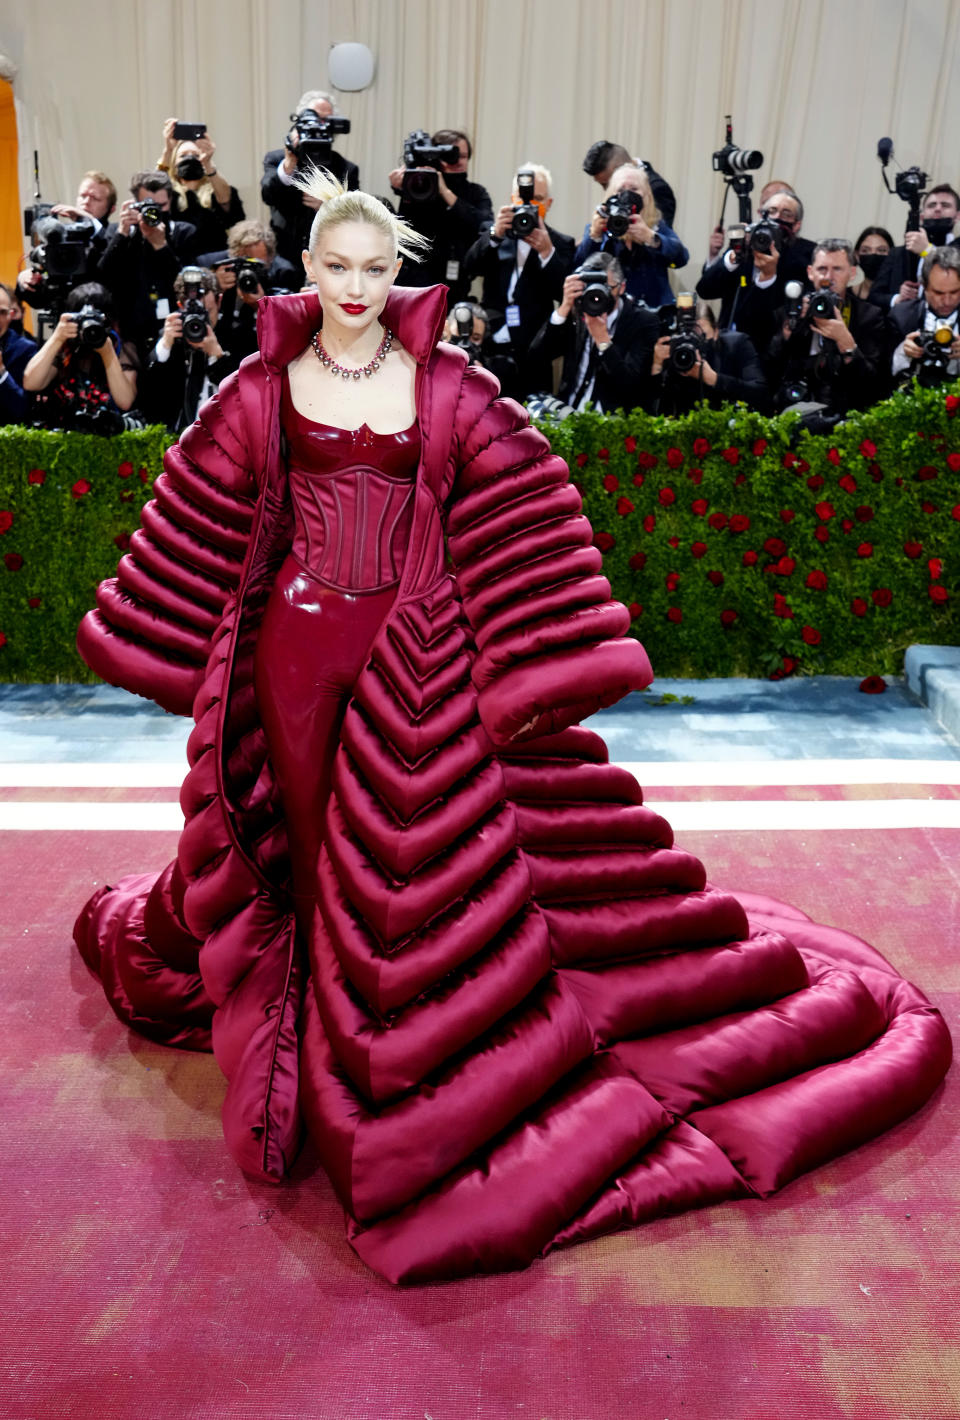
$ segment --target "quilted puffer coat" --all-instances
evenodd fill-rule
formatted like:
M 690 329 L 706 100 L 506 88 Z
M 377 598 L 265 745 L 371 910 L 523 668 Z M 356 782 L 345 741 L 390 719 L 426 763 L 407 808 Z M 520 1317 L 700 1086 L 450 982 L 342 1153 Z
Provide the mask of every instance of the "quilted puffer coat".
M 414 1281 L 522 1266 L 551 1248 L 703 1203 L 764 1193 L 901 1120 L 928 1096 L 950 1063 L 950 1040 L 939 1014 L 866 945 L 778 903 L 708 887 L 701 862 L 674 846 L 670 828 L 579 719 L 650 681 L 649 664 L 608 584 L 565 466 L 490 378 L 437 339 L 445 311 L 444 289 L 393 291 L 384 318 L 418 362 L 416 397 L 422 444 L 413 526 L 397 598 L 375 639 L 346 711 L 326 815 L 310 941 L 299 938 L 289 893 L 286 828 L 253 690 L 253 654 L 266 598 L 293 537 L 279 414 L 280 374 L 321 322 L 316 295 L 273 298 L 260 308 L 260 355 L 245 362 L 170 452 L 139 532 L 78 633 L 81 653 L 101 676 L 195 719 L 181 801 L 186 822 L 174 864 L 98 891 L 78 918 L 75 939 L 121 1020 L 157 1040 L 214 1052 L 228 1080 L 223 1130 L 237 1164 L 258 1178 L 283 1179 L 308 1127 L 348 1217 L 348 1236 L 361 1257 L 391 1281 Z

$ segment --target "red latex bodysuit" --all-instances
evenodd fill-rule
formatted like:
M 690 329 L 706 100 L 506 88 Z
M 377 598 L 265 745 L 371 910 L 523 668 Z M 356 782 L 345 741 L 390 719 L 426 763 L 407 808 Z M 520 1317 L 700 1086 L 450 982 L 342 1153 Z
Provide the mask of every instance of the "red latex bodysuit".
M 270 593 L 254 657 L 256 698 L 281 793 L 288 830 L 294 893 L 301 925 L 306 927 L 312 914 L 323 814 L 343 713 L 376 634 L 395 600 L 412 520 L 415 476 L 421 450 L 417 424 L 395 434 L 375 434 L 365 423 L 353 431 L 314 422 L 295 409 L 285 375 L 280 415 L 288 447 L 289 487 L 295 522 L 294 542 Z

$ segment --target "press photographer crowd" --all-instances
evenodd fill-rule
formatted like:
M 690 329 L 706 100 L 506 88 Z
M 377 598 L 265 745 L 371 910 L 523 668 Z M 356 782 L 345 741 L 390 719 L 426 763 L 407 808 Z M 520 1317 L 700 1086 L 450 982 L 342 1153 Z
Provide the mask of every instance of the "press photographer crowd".
M 524 163 L 504 184 L 499 203 L 467 176 L 473 152 L 467 134 L 455 129 L 411 132 L 382 199 L 432 242 L 426 260 L 402 266 L 399 284 L 449 286 L 450 312 L 445 337 L 497 376 L 504 393 L 555 419 L 586 406 L 680 415 L 702 399 L 712 404 L 739 401 L 766 414 L 795 408 L 813 430 L 822 430 L 913 381 L 932 386 L 960 375 L 960 242 L 955 241 L 960 196 L 948 182 L 933 182 L 916 167 L 898 171 L 890 187 L 891 139 L 877 144 L 884 182 L 907 206 L 902 242 L 881 226 L 865 226 L 858 236 L 803 236 L 804 203 L 789 181 L 769 180 L 753 202 L 754 173 L 763 163 L 762 152 L 736 147 L 728 118 L 725 143 L 712 156 L 724 185 L 723 211 L 708 239 L 706 260 L 685 291 L 671 275 L 691 262 L 670 182 L 626 147 L 603 139 L 590 145 L 581 165 L 600 191 L 578 238 L 549 225 L 553 177 L 541 163 Z M 0 287 L 0 422 L 108 434 L 159 422 L 177 433 L 192 422 L 200 405 L 256 346 L 256 308 L 261 296 L 304 288 L 302 260 L 316 204 L 297 184 L 298 173 L 322 165 L 350 189 L 360 187 L 360 171 L 336 149 L 351 127 L 329 94 L 314 90 L 301 95 L 282 145 L 264 156 L 260 192 L 271 222 L 248 219 L 237 190 L 216 167 L 216 145 L 205 124 L 166 120 L 155 167 L 134 172 L 125 196 L 100 169 L 83 173 L 73 202 L 42 203 L 39 184 L 24 224 L 31 248 L 18 275 Z M 30 307 L 36 340 L 23 331 L 24 306 Z M 729 197 L 737 202 L 737 221 L 724 223 Z

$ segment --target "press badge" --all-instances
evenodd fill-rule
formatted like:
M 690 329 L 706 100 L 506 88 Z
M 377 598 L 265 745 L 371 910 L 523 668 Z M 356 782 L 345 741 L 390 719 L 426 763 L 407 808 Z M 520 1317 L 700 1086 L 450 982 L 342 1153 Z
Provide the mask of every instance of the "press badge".
M 165 321 L 170 313 L 170 306 L 168 298 L 164 297 L 156 301 L 155 311 L 158 321 Z
M 445 280 L 448 283 L 454 283 L 459 279 L 460 265 L 458 260 L 452 259 L 447 262 Z
M 507 306 L 505 314 L 506 325 L 510 328 L 519 328 L 521 321 L 519 306 L 515 304 L 511 304 Z

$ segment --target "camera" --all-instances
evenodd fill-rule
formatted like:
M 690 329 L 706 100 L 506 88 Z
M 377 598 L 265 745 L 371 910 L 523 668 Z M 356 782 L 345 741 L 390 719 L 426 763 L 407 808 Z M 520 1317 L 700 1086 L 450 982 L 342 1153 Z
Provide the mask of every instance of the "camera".
M 712 154 L 712 169 L 727 178 L 738 177 L 761 167 L 765 158 L 761 151 L 739 148 L 732 142 L 732 127 L 728 117 L 727 122 L 726 139 L 723 147 Z
M 458 302 L 452 308 L 450 313 L 455 325 L 456 333 L 446 337 L 447 342 L 467 352 L 471 366 L 480 361 L 481 345 L 473 340 L 474 308 L 470 302 Z
M 184 288 L 184 298 L 181 306 L 182 328 L 183 337 L 186 341 L 198 344 L 204 340 L 208 332 L 208 315 L 203 299 L 203 271 L 197 267 L 184 267 L 181 272 Z
M 893 192 L 908 204 L 907 232 L 920 230 L 920 207 L 929 180 L 928 175 L 915 165 L 896 173 L 894 188 L 891 189 L 886 169 L 894 151 L 893 140 L 886 137 L 879 140 L 877 146 L 877 155 L 881 163 L 883 180 L 888 192 Z
M 78 328 L 77 340 L 79 344 L 95 350 L 101 348 L 109 337 L 110 327 L 104 314 L 95 307 L 88 303 L 71 316 Z
M 143 224 L 152 228 L 156 228 L 163 222 L 165 214 L 163 209 L 156 202 L 148 200 L 132 203 L 132 210 L 137 211 Z
M 580 267 L 571 274 L 583 281 L 584 291 L 575 299 L 574 308 L 578 313 L 593 317 L 609 314 L 616 306 L 616 298 L 609 284 L 606 270 L 602 267 Z
M 350 120 L 337 116 L 320 116 L 310 108 L 291 114 L 292 128 L 298 135 L 298 146 L 293 150 L 298 167 L 323 166 L 331 151 L 335 134 L 350 133 Z
M 601 207 L 606 215 L 607 231 L 615 238 L 623 238 L 629 230 L 630 222 L 633 216 L 642 212 L 643 200 L 642 195 L 630 189 L 624 188 L 605 200 Z
M 528 237 L 539 225 L 539 211 L 534 202 L 535 174 L 530 170 L 521 170 L 517 175 L 517 187 L 520 203 L 514 205 L 514 213 L 511 224 L 511 233 L 518 237 Z
M 436 173 L 442 163 L 456 164 L 460 159 L 459 145 L 434 145 L 426 130 L 420 129 L 409 133 L 403 143 L 403 159 L 405 170 L 401 187 L 402 196 L 412 201 L 429 201 L 437 197 L 439 191 Z M 436 170 L 432 172 L 416 171 L 424 168 Z
M 810 297 L 808 303 L 807 315 L 810 320 L 823 319 L 824 320 L 833 318 L 838 308 L 839 303 L 834 292 L 827 289 L 821 289 L 814 292 Z
M 754 253 L 769 254 L 775 249 L 779 253 L 783 251 L 786 239 L 786 234 L 780 224 L 767 218 L 762 218 L 746 228 L 746 247 Z
M 953 330 L 947 325 L 940 325 L 933 330 L 922 332 L 917 338 L 917 343 L 921 348 L 922 354 L 914 364 L 913 372 L 919 385 L 926 388 L 934 387 L 944 382 L 947 378 L 947 368 L 951 359 L 950 349 L 954 336 Z
M 232 270 L 236 275 L 236 284 L 239 291 L 246 294 L 256 294 L 259 289 L 265 292 L 269 290 L 269 282 L 266 268 L 260 260 L 253 258 L 241 258 L 233 258 L 223 264 L 223 269 Z
M 677 295 L 676 313 L 669 321 L 666 332 L 670 335 L 670 346 L 667 364 L 680 374 L 687 374 L 696 364 L 698 356 L 702 357 L 705 346 L 705 340 L 697 321 L 695 296 L 688 292 L 682 292 Z

